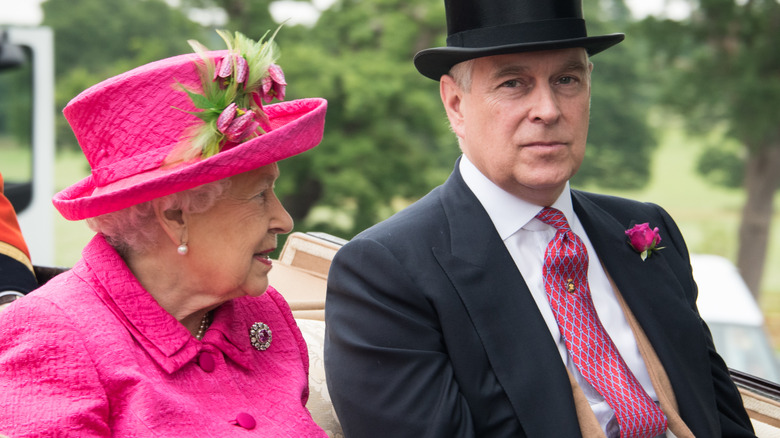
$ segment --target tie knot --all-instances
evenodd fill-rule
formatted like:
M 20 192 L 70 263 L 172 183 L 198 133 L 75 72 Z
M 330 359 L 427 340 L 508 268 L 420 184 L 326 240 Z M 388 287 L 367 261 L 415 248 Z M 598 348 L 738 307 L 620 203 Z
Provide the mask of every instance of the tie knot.
M 566 232 L 570 231 L 569 225 L 564 215 L 560 210 L 550 207 L 544 207 L 536 216 L 536 218 L 545 223 L 553 227 L 557 230 L 560 230 Z

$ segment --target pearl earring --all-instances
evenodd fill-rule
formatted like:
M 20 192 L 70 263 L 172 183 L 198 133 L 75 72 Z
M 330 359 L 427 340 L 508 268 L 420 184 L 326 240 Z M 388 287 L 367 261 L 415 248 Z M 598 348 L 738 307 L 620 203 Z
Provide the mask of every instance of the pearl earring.
M 185 243 L 181 243 L 177 248 L 177 252 L 181 255 L 185 255 L 187 254 L 189 249 L 187 244 Z

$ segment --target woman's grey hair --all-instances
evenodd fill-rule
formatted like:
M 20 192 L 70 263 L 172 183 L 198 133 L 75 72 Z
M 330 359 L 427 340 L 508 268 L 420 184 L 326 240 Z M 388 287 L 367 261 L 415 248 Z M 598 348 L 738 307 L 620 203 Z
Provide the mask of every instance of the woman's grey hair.
M 219 198 L 230 186 L 230 179 L 226 178 L 152 200 L 117 211 L 86 219 L 87 224 L 93 231 L 103 234 L 108 242 L 122 255 L 126 255 L 129 251 L 140 253 L 149 249 L 152 243 L 166 237 L 155 217 L 154 205 L 160 205 L 162 210 L 181 210 L 188 213 L 202 213 L 213 207 Z

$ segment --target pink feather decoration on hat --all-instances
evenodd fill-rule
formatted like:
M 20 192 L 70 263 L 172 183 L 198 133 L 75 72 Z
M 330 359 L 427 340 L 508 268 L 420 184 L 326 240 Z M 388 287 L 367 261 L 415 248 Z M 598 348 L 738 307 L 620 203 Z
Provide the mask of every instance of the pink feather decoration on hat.
M 224 31 L 217 31 L 227 45 L 228 53 L 216 61 L 205 54 L 210 50 L 195 40 L 189 41 L 195 52 L 201 55 L 201 60 L 196 63 L 201 83 L 201 89 L 194 89 L 178 84 L 181 89 L 188 94 L 193 104 L 199 111 L 186 111 L 202 121 L 190 127 L 180 142 L 165 159 L 164 165 L 169 166 L 200 159 L 205 159 L 224 150 L 268 132 L 271 128 L 263 108 L 263 102 L 268 103 L 275 99 L 284 100 L 286 84 L 282 70 L 275 62 L 278 57 L 278 50 L 274 40 L 276 32 L 266 41 L 264 36 L 257 41 L 250 39 L 238 32 L 232 35 Z

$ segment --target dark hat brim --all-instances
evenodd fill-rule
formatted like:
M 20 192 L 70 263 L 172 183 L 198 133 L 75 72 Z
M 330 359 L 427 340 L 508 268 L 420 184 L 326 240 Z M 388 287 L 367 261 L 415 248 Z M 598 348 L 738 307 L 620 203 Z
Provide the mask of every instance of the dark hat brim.
M 625 36 L 622 32 L 600 36 L 596 36 L 550 41 L 512 44 L 478 48 L 446 47 L 439 47 L 422 50 L 414 56 L 414 65 L 421 74 L 436 81 L 440 80 L 441 76 L 447 74 L 454 65 L 471 59 L 488 56 L 514 53 L 572 48 L 577 47 L 584 47 L 590 57 L 624 40 Z

